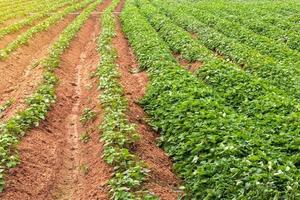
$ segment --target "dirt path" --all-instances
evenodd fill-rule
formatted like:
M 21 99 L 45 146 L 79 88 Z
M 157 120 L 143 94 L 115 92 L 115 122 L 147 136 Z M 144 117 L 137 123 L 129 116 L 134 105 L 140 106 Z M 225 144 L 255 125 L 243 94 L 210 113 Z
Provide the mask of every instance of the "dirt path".
M 50 45 L 58 39 L 59 35 L 76 16 L 68 16 L 67 18 L 58 23 L 58 25 L 52 27 L 49 31 L 40 33 L 36 35 L 33 39 L 29 41 L 28 45 L 22 47 L 14 53 L 5 61 L 0 61 L 0 74 L 4 74 L 6 76 L 1 76 L 0 83 L 0 105 L 8 100 L 13 99 L 15 103 L 4 113 L 4 117 L 0 119 L 0 122 L 2 122 L 14 115 L 18 110 L 24 109 L 25 105 L 25 98 L 34 92 L 41 81 L 42 77 L 43 70 L 41 66 L 33 67 L 34 62 L 40 60 L 48 54 L 48 49 Z
M 146 162 L 150 169 L 150 180 L 146 183 L 145 187 L 150 191 L 161 197 L 162 200 L 177 200 L 179 195 L 178 187 L 180 183 L 180 181 L 172 171 L 172 162 L 164 152 L 163 150 L 158 147 L 155 142 L 159 135 L 151 129 L 145 120 L 147 117 L 143 110 L 136 102 L 143 97 L 145 93 L 148 80 L 147 74 L 143 72 L 133 74 L 132 71 L 138 67 L 137 62 L 127 40 L 122 32 L 119 18 L 117 16 L 117 24 L 116 28 L 117 32 L 117 36 L 113 41 L 113 42 L 117 49 L 119 70 L 121 75 L 120 81 L 125 90 L 126 96 L 129 102 L 128 118 L 132 123 L 136 124 L 138 132 L 141 136 L 141 141 L 137 144 L 136 153 L 140 158 Z M 125 1 L 126 0 L 121 0 L 121 1 L 116 10 L 117 13 L 122 11 Z
M 70 48 L 66 51 L 62 57 L 62 63 L 56 73 L 61 81 L 57 89 L 57 101 L 47 117 L 47 120 L 42 123 L 40 127 L 32 130 L 22 141 L 19 147 L 20 151 L 20 156 L 22 163 L 16 168 L 10 171 L 7 180 L 7 186 L 4 192 L 0 195 L 0 199 L 45 200 L 51 199 L 68 200 L 73 199 L 87 200 L 108 199 L 108 191 L 106 184 L 111 174 L 112 170 L 101 158 L 103 146 L 99 141 L 99 134 L 97 130 L 97 126 L 101 120 L 101 108 L 98 107 L 98 100 L 97 81 L 90 78 L 91 73 L 95 70 L 99 61 L 99 57 L 96 48 L 96 38 L 99 33 L 99 16 L 92 16 L 83 27 L 78 34 L 77 38 L 72 42 Z M 82 112 L 85 107 L 93 108 L 99 114 L 97 120 L 83 127 L 79 121 Z M 84 143 L 79 140 L 82 133 L 88 133 L 90 137 L 89 141 Z M 101 11 L 110 4 L 110 0 L 104 0 L 104 3 L 99 6 L 96 10 Z

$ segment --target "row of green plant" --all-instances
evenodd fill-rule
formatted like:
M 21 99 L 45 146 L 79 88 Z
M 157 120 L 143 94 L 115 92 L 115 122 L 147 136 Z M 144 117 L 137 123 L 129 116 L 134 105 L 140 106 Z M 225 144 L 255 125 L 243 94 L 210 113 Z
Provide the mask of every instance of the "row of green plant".
M 9 14 L 11 13 L 9 12 L 12 12 L 20 10 L 22 7 L 23 9 L 27 6 L 25 5 L 31 6 L 31 4 L 33 4 L 37 2 L 36 0 L 30 0 L 27 2 L 17 2 L 14 4 L 7 4 L 10 6 L 6 7 L 5 6 L 4 4 L 4 8 L 6 9 L 2 10 L 1 9 L 0 16 L 1 17 L 3 17 Z
M 77 11 L 85 7 L 92 2 L 94 2 L 94 0 L 83 0 L 78 3 L 74 4 L 55 14 L 43 21 L 37 25 L 31 28 L 22 34 L 18 36 L 15 40 L 11 42 L 4 48 L 0 50 L 0 60 L 6 59 L 9 55 L 21 46 L 27 44 L 31 38 L 33 38 L 36 34 L 47 30 L 54 25 L 60 21 L 65 17 L 72 12 Z
M 202 1 L 197 5 L 194 4 L 193 6 L 196 7 L 210 10 L 212 6 L 219 10 L 220 12 L 229 11 L 229 12 L 241 15 L 245 15 L 249 18 L 259 19 L 263 22 L 269 25 L 273 25 L 276 24 L 276 26 L 284 30 L 288 31 L 292 29 L 297 30 L 293 28 L 294 24 L 289 21 L 288 17 L 295 15 L 299 9 L 299 6 L 297 9 L 296 6 L 295 1 L 289 1 L 282 2 L 276 1 L 278 2 L 274 2 L 260 1 L 248 3 L 242 3 L 234 2 L 225 4 L 220 1 L 216 1 L 212 5 L 209 0 L 204 7 Z M 284 9 L 295 9 L 289 14 L 283 14 L 279 11 Z
M 185 182 L 186 192 L 186 199 L 270 199 L 275 198 L 297 199 L 299 195 L 299 171 L 288 155 L 270 141 L 274 134 L 257 128 L 255 122 L 240 114 L 235 113 L 231 108 L 224 106 L 225 100 L 209 87 L 180 66 L 177 63 L 168 47 L 134 5 L 141 1 L 128 0 L 125 8 L 121 16 L 124 30 L 138 59 L 141 68 L 146 69 L 150 76 L 150 83 L 145 98 L 140 102 L 150 117 L 151 125 L 161 133 L 161 145 L 173 159 L 175 169 Z
M 284 92 L 269 85 L 265 82 L 250 75 L 241 70 L 237 65 L 227 62 L 216 56 L 209 50 L 194 40 L 190 34 L 175 24 L 171 20 L 161 13 L 159 9 L 151 5 L 148 0 L 138 0 L 142 12 L 147 18 L 149 22 L 169 46 L 174 53 L 179 53 L 182 57 L 182 58 L 191 62 L 200 61 L 202 64 L 201 68 L 197 70 L 197 74 L 205 83 L 210 85 L 220 93 L 226 100 L 228 106 L 231 106 L 239 112 L 243 113 L 249 116 L 257 116 L 261 117 L 267 114 L 272 114 L 285 116 L 294 112 L 298 112 L 300 108 L 296 99 L 284 95 Z M 157 3 L 161 4 L 158 0 Z
M 263 35 L 272 39 L 278 42 L 285 44 L 290 48 L 295 50 L 300 51 L 300 39 L 299 32 L 298 32 L 291 30 L 287 31 L 280 28 L 275 25 L 277 24 L 269 24 L 261 20 L 259 16 L 257 17 L 252 15 L 250 16 L 246 14 L 243 12 L 236 12 L 231 10 L 211 8 L 210 12 L 218 14 L 221 17 L 234 22 L 238 23 L 243 26 L 253 31 L 258 34 Z M 292 22 L 291 25 L 293 25 Z
M 43 0 L 41 1 L 31 0 L 27 2 L 22 2 L 22 3 L 11 6 L 10 6 L 1 12 L 0 17 L 0 24 L 3 24 L 5 21 L 19 17 L 22 17 L 27 15 L 31 12 L 38 12 L 38 10 L 42 8 L 47 2 L 48 1 Z
M 28 17 L 23 20 L 17 22 L 5 27 L 6 28 L 0 29 L 0 39 L 7 35 L 18 31 L 22 28 L 24 27 L 33 25 L 37 20 L 40 20 L 48 16 L 50 12 L 53 12 L 63 7 L 76 3 L 76 0 L 60 0 L 56 2 L 51 2 L 51 4 L 47 4 L 42 7 L 44 8 L 40 10 L 39 13 Z
M 277 42 L 267 37 L 257 34 L 250 30 L 243 27 L 239 24 L 225 19 L 220 16 L 218 11 L 216 11 L 212 14 L 205 10 L 196 9 L 192 7 L 184 6 L 184 10 L 189 13 L 194 14 L 198 20 L 202 22 L 208 26 L 216 30 L 230 38 L 234 38 L 239 42 L 249 46 L 256 50 L 262 54 L 274 58 L 278 62 L 283 62 L 285 68 L 293 68 L 300 71 L 300 53 L 289 48 L 285 45 Z M 258 22 L 260 19 L 257 19 Z
M 42 82 L 35 93 L 27 99 L 27 108 L 24 110 L 19 112 L 5 123 L 0 125 L 0 192 L 4 189 L 5 182 L 4 181 L 5 172 L 7 169 L 15 167 L 19 162 L 17 147 L 18 144 L 21 139 L 31 127 L 37 127 L 41 121 L 45 119 L 47 113 L 50 109 L 51 105 L 55 102 L 56 97 L 55 92 L 55 87 L 58 81 L 58 80 L 55 74 L 55 69 L 59 67 L 60 57 L 67 47 L 68 48 L 71 41 L 95 8 L 102 0 L 98 0 L 89 5 L 61 34 L 57 41 L 50 48 L 48 57 L 41 62 L 45 70 Z
M 275 32 L 279 31 L 279 32 L 283 33 L 282 38 L 285 42 L 293 39 L 298 40 L 296 35 L 298 30 L 296 32 L 295 24 L 297 27 L 297 22 L 290 22 L 294 20 L 289 20 L 282 17 L 277 13 L 272 11 L 273 4 L 267 4 L 271 6 L 266 7 L 268 8 L 262 9 L 265 3 L 257 3 L 257 5 L 239 3 L 235 2 L 228 4 L 223 4 L 222 1 L 215 1 L 218 3 L 212 4 L 208 4 L 203 7 L 201 2 L 197 5 L 193 4 L 188 5 L 194 5 L 192 8 L 201 12 L 209 12 L 222 18 L 228 20 L 227 23 L 230 23 L 230 21 L 236 22 L 242 25 L 245 25 L 241 22 L 244 20 L 252 21 L 254 23 L 253 26 L 259 26 L 259 30 L 263 32 L 262 28 L 263 29 L 271 27 Z M 265 14 L 269 14 L 268 19 L 269 19 L 269 23 L 266 22 L 261 14 Z M 283 24 L 287 24 L 291 27 L 283 29 L 279 26 Z M 280 10 L 284 10 L 284 8 L 288 9 L 288 4 L 284 4 Z M 297 18 L 296 12 L 290 15 L 299 20 L 299 15 Z M 291 0 L 289 10 L 295 7 Z M 180 5 L 184 7 L 189 7 L 186 2 L 185 4 Z M 276 19 L 283 20 L 283 22 L 279 21 L 277 23 Z M 260 24 L 264 24 L 265 26 L 261 28 Z M 288 38 L 288 34 L 289 35 L 294 38 Z M 246 26 L 242 28 L 247 28 Z M 260 11 L 261 13 L 257 12 Z M 268 12 L 265 11 L 268 10 Z
M 261 54 L 254 49 L 246 45 L 241 44 L 234 39 L 227 37 L 204 24 L 198 21 L 196 18 L 180 8 L 173 6 L 174 7 L 168 6 L 165 2 L 164 6 L 160 6 L 161 10 L 169 17 L 181 27 L 193 34 L 194 34 L 199 42 L 208 48 L 221 55 L 227 60 L 231 60 L 238 64 L 248 73 L 264 79 L 275 86 L 285 91 L 299 100 L 300 98 L 300 86 L 298 70 L 285 67 L 279 63 L 276 63 L 271 57 L 267 57 Z
M 286 1 L 286 3 L 281 10 L 290 10 L 287 12 L 281 12 L 274 14 L 264 11 L 260 11 L 259 4 L 254 10 L 252 7 L 252 13 L 248 15 L 251 16 L 251 14 L 255 14 L 255 12 L 266 13 L 264 14 L 268 17 L 265 18 L 262 18 L 262 20 L 266 21 L 270 24 L 275 24 L 283 29 L 288 31 L 293 30 L 298 30 L 294 28 L 293 25 L 296 25 L 299 20 L 299 9 L 300 11 L 299 3 L 297 3 L 294 1 Z M 272 8 L 272 3 L 271 3 L 268 9 Z M 247 10 L 246 8 L 243 10 Z
M 295 8 L 295 12 L 292 13 L 292 17 L 288 18 L 285 17 L 287 16 L 284 16 L 272 13 L 260 11 L 260 12 L 265 13 L 267 13 L 267 17 L 262 17 L 264 18 L 259 17 L 257 18 L 261 18 L 262 21 L 270 25 L 275 25 L 281 29 L 286 31 L 286 33 L 291 32 L 298 33 L 296 32 L 300 33 L 299 24 L 296 23 L 298 22 L 292 19 L 294 18 L 295 16 L 298 21 L 299 19 L 299 14 L 297 15 L 294 14 L 299 12 L 299 5 L 298 8 Z M 256 12 L 260 10 L 260 6 L 257 6 L 256 9 L 248 9 L 245 7 L 244 9 L 236 8 L 238 9 L 234 10 L 235 12 L 247 14 L 247 15 L 250 19 L 252 17 L 256 18 L 257 14 L 258 13 Z M 296 3 L 292 1 L 288 3 L 291 7 L 295 7 Z
M 116 62 L 117 62 L 117 54 L 112 42 L 113 38 L 116 37 L 115 26 L 115 19 L 113 12 L 120 0 L 113 0 L 109 8 L 106 9 L 101 18 L 101 32 L 98 43 L 99 51 L 101 58 L 100 64 L 97 73 L 100 83 L 100 101 L 105 114 L 100 128 L 102 132 L 102 141 L 104 141 L 104 158 L 107 163 L 114 167 L 114 173 L 109 182 L 110 191 L 112 199 L 118 200 L 149 199 L 159 199 L 144 189 L 142 184 L 147 178 L 148 171 L 146 164 L 142 161 L 132 152 L 133 146 L 139 139 L 139 134 L 135 131 L 135 126 L 128 121 L 126 113 L 128 109 L 128 104 L 122 87 L 119 82 L 119 75 Z
M 12 2 L 13 1 L 8 0 L 4 0 L 0 2 L 0 4 L 1 8 L 5 9 L 3 10 L 4 12 L 7 7 L 11 7 L 11 6 L 20 4 L 21 3 L 25 1 L 23 0 L 16 0 Z
M 292 2 L 296 2 L 294 0 L 284 1 L 278 1 L 274 2 L 268 0 L 256 1 L 249 1 L 246 3 L 244 2 L 234 1 L 227 3 L 221 3 L 225 1 L 219 0 L 209 1 L 205 0 L 200 2 L 196 2 L 196 6 L 194 3 L 193 5 L 197 7 L 208 8 L 212 7 L 213 6 L 219 9 L 235 10 L 239 10 L 243 11 L 247 13 L 256 13 L 258 16 L 263 17 L 271 17 L 275 15 L 279 16 L 283 18 L 288 18 L 296 14 L 297 12 L 297 8 L 299 8 L 299 4 L 292 4 Z M 185 0 L 181 2 L 187 2 Z M 268 12 L 265 11 L 270 11 Z
M 160 13 L 159 9 L 154 7 L 146 0 L 138 0 L 141 12 L 145 15 L 154 28 L 169 46 L 174 53 L 179 53 L 185 59 L 191 61 L 200 61 L 202 64 L 201 68 L 196 71 L 196 76 L 206 84 L 212 87 L 220 95 L 225 99 L 224 104 L 233 108 L 238 112 L 246 115 L 253 120 L 257 127 L 265 132 L 275 134 L 269 140 L 280 147 L 280 149 L 291 157 L 295 164 L 297 160 L 297 156 L 300 152 L 298 146 L 297 137 L 299 134 L 298 125 L 299 127 L 300 108 L 299 103 L 294 99 L 284 95 L 284 92 L 280 91 L 261 80 L 255 78 L 241 70 L 236 65 L 227 62 L 217 57 L 207 49 L 198 43 L 186 32 L 181 28 L 176 25 L 169 19 Z

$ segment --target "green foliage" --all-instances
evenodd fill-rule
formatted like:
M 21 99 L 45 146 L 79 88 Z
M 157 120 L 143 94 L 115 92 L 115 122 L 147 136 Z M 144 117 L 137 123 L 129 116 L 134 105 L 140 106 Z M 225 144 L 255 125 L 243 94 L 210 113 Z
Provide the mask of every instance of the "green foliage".
M 14 18 L 21 17 L 28 15 L 31 12 L 37 12 L 44 7 L 48 2 L 47 0 L 32 0 L 24 2 L 25 1 L 14 0 L 16 1 L 11 1 L 12 4 L 8 4 L 1 6 L 0 7 L 2 8 L 0 12 L 0 24 L 2 24 L 6 21 Z
M 57 41 L 51 46 L 48 58 L 46 58 L 47 62 L 43 62 L 45 70 L 43 78 L 43 81 L 34 94 L 30 97 L 27 100 L 28 107 L 24 110 L 18 113 L 6 122 L 0 125 L 0 169 L 2 173 L 0 175 L 0 190 L 4 190 L 4 174 L 5 170 L 16 166 L 18 163 L 17 145 L 22 136 L 24 136 L 27 130 L 34 126 L 38 126 L 40 122 L 45 119 L 47 113 L 50 109 L 51 105 L 54 103 L 56 98 L 55 93 L 55 89 L 58 79 L 53 70 L 59 66 L 60 56 L 69 45 L 71 41 L 95 8 L 102 0 L 98 0 L 88 6 L 61 34 Z
M 101 61 L 97 73 L 99 78 L 101 94 L 100 97 L 100 101 L 104 110 L 104 117 L 100 129 L 102 132 L 102 141 L 104 141 L 104 158 L 106 162 L 114 167 L 114 173 L 109 182 L 111 197 L 116 200 L 136 200 L 145 199 L 154 200 L 158 198 L 142 188 L 142 183 L 146 180 L 148 172 L 147 167 L 143 161 L 139 160 L 139 158 L 130 151 L 133 144 L 139 140 L 139 136 L 135 129 L 134 125 L 129 122 L 126 115 L 128 105 L 124 93 L 123 89 L 119 82 L 118 78 L 119 76 L 116 63 L 117 56 L 115 47 L 113 45 L 112 40 L 115 36 L 115 20 L 113 12 L 120 0 L 113 0 L 109 8 L 105 10 L 101 18 L 101 27 L 102 31 L 98 43 L 98 47 L 101 57 Z
M 250 75 L 239 69 L 239 66 L 225 61 L 215 56 L 214 53 L 194 40 L 190 34 L 175 24 L 167 17 L 160 13 L 160 10 L 151 5 L 147 0 L 139 0 L 140 10 L 144 13 L 148 20 L 172 50 L 173 52 L 180 53 L 181 56 L 187 60 L 194 61 L 201 61 L 203 64 L 199 70 L 197 70 L 197 77 L 201 78 L 205 83 L 213 87 L 226 100 L 226 105 L 234 108 L 238 112 L 242 113 L 259 121 L 268 119 L 279 118 L 285 119 L 287 114 L 288 115 L 294 112 L 299 113 L 299 103 L 294 99 L 285 95 L 284 92 L 273 87 L 266 82 Z M 157 7 L 163 5 L 162 3 L 157 3 Z M 272 129 L 276 127 L 270 126 L 268 127 Z
M 129 0 L 121 17 L 124 30 L 138 58 L 140 65 L 150 73 L 150 81 L 146 96 L 141 103 L 151 118 L 151 123 L 161 134 L 161 145 L 173 159 L 175 169 L 185 182 L 186 194 L 186 199 L 280 199 L 297 199 L 299 195 L 299 147 L 298 113 L 291 113 L 290 118 L 275 118 L 264 121 L 264 126 L 257 126 L 256 121 L 248 118 L 242 113 L 238 114 L 229 107 L 225 106 L 227 101 L 204 83 L 180 67 L 176 62 L 168 47 L 159 37 L 155 31 L 134 5 L 144 6 L 145 1 L 135 0 Z M 276 123 L 281 120 L 285 120 L 281 123 L 285 128 L 287 124 L 291 125 L 290 130 L 295 130 L 290 134 L 286 134 L 286 129 L 282 129 L 278 135 L 264 129 L 270 123 Z M 159 30 L 164 29 L 164 21 L 160 21 Z M 151 7 L 144 7 L 143 12 L 152 11 Z M 152 15 L 147 19 L 156 20 L 156 16 Z M 170 34 L 177 32 L 173 29 Z
M 198 42 L 199 42 L 208 48 L 222 55 L 225 59 L 229 59 L 242 66 L 245 71 L 257 77 L 263 78 L 271 84 L 285 91 L 299 100 L 300 98 L 300 76 L 298 67 L 276 62 L 273 57 L 269 57 L 261 54 L 255 49 L 240 43 L 235 39 L 224 35 L 198 20 L 200 17 L 201 13 L 188 11 L 184 8 L 173 5 L 173 7 L 167 5 L 162 7 L 163 12 L 177 24 L 186 30 L 197 35 Z
M 53 25 L 57 23 L 70 13 L 81 9 L 85 7 L 92 2 L 94 2 L 94 0 L 85 0 L 83 1 L 75 4 L 71 6 L 64 9 L 64 10 L 57 13 L 48 18 L 41 23 L 31 28 L 17 37 L 14 41 L 10 42 L 6 47 L 0 50 L 0 60 L 6 59 L 9 55 L 21 46 L 27 44 L 29 40 L 33 38 L 36 34 L 49 29 L 51 25 Z
M 6 109 L 7 110 L 13 103 L 13 100 L 9 100 L 7 101 L 2 105 L 0 105 L 0 119 L 3 115 L 3 111 L 4 113 Z
M 84 143 L 87 143 L 91 138 L 88 132 L 86 132 L 80 135 L 80 141 Z
M 86 124 L 91 121 L 94 121 L 97 117 L 97 113 L 91 109 L 89 108 L 85 108 L 82 115 L 80 119 L 80 122 L 85 125 Z
M 253 1 L 251 4 L 251 9 L 243 4 L 236 6 L 235 2 L 226 4 L 223 4 L 219 2 L 215 2 L 215 4 L 211 5 L 205 6 L 205 9 L 214 14 L 216 14 L 220 17 L 228 20 L 233 21 L 249 29 L 258 34 L 266 36 L 272 39 L 277 42 L 285 44 L 290 48 L 299 51 L 300 47 L 299 24 L 295 24 L 288 20 L 288 15 L 284 14 L 278 12 L 278 7 L 272 2 L 264 2 L 263 4 Z M 294 8 L 295 4 L 288 1 L 287 0 L 288 4 L 281 2 L 284 5 L 279 5 L 279 11 L 286 9 Z M 200 3 L 197 7 L 203 10 L 203 5 L 202 7 Z M 297 15 L 293 15 L 291 17 L 297 17 Z M 264 8 L 262 8 L 262 4 Z
M 9 34 L 19 31 L 23 27 L 32 25 L 37 20 L 45 18 L 49 14 L 47 13 L 55 11 L 58 9 L 69 4 L 74 3 L 74 1 L 66 0 L 60 0 L 60 1 L 52 3 L 53 4 L 44 4 L 42 10 L 40 11 L 41 13 L 28 17 L 16 23 L 14 23 L 0 30 L 0 39 Z
M 209 12 L 211 11 L 194 8 L 189 5 L 185 5 L 184 9 L 191 12 L 188 13 L 198 13 L 194 15 L 197 17 L 198 21 L 199 20 L 215 30 L 220 32 L 228 37 L 236 39 L 236 41 L 244 44 L 255 49 L 262 54 L 268 56 L 272 57 L 277 63 L 283 63 L 282 67 L 294 69 L 299 72 L 298 67 L 296 67 L 300 65 L 300 53 L 289 48 L 284 44 L 279 43 L 267 37 L 257 34 L 250 30 L 238 24 L 225 19 L 221 18 L 220 17 L 217 10 L 213 11 L 213 15 Z

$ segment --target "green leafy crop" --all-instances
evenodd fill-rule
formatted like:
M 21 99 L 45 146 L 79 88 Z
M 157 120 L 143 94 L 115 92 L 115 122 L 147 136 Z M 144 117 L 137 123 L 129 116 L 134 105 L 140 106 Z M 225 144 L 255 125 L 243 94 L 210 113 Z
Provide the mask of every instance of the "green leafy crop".
M 147 2 L 143 0 L 129 0 L 121 16 L 123 28 L 138 58 L 139 63 L 142 68 L 146 69 L 150 76 L 150 82 L 145 98 L 140 102 L 149 115 L 152 124 L 161 134 L 161 145 L 173 159 L 175 169 L 184 181 L 186 192 L 185 199 L 295 199 L 299 198 L 299 123 L 297 109 L 297 104 L 290 104 L 286 107 L 270 107 L 256 109 L 263 114 L 252 118 L 254 114 L 236 109 L 246 100 L 243 95 L 239 104 L 234 105 L 230 98 L 226 99 L 222 92 L 216 90 L 205 82 L 180 67 L 174 58 L 168 46 L 159 36 L 165 34 L 164 41 L 172 43 L 172 49 L 183 50 L 179 47 L 186 47 L 186 55 L 193 55 L 192 59 L 197 58 L 198 53 L 192 53 L 193 48 L 179 38 L 171 39 L 180 29 L 170 30 L 171 25 L 166 18 L 160 17 L 151 6 L 147 6 Z M 228 69 L 249 81 L 248 75 L 234 68 L 227 64 Z M 277 113 L 271 118 L 264 120 L 257 120 L 256 118 L 268 116 L 264 112 L 272 112 L 272 108 Z M 263 102 L 260 98 L 266 94 L 262 92 L 257 95 L 253 92 L 253 99 Z M 165 5 L 162 1 L 158 5 L 171 10 L 172 4 Z M 256 84 L 250 81 L 256 87 L 264 86 L 266 82 L 260 81 Z M 253 102 L 244 106 L 249 108 L 260 105 Z M 281 117 L 285 112 L 289 113 L 289 117 Z M 172 15 L 183 12 L 173 10 Z M 180 17 L 171 19 L 175 22 L 179 21 Z M 295 102 L 292 98 L 285 97 L 288 101 Z M 200 48 L 199 52 L 209 52 Z M 211 66 L 219 62 L 210 62 Z M 274 125 L 274 130 L 267 126 Z M 180 20 L 183 24 L 186 17 Z M 220 62 L 219 68 L 225 63 Z M 271 96 L 266 96 L 266 99 L 271 99 Z M 190 27 L 193 23 L 185 24 Z M 152 28 L 147 20 L 153 24 Z M 201 54 L 198 58 L 205 58 Z M 284 127 L 277 127 L 276 123 Z M 269 88 L 264 91 L 269 93 Z M 136 6 L 141 7 L 140 11 Z
M 96 119 L 97 115 L 97 113 L 91 109 L 89 108 L 85 108 L 80 119 L 80 122 L 83 124 L 85 124 L 91 121 L 94 121 Z
M 114 167 L 114 173 L 109 182 L 111 197 L 116 200 L 143 200 L 141 199 L 153 200 L 158 199 L 154 195 L 142 188 L 142 184 L 147 178 L 148 170 L 146 164 L 142 161 L 134 154 L 130 150 L 133 144 L 139 140 L 139 136 L 135 129 L 134 125 L 129 122 L 126 115 L 128 105 L 122 87 L 118 81 L 119 76 L 116 63 L 117 56 L 115 47 L 113 46 L 112 39 L 116 36 L 115 29 L 115 20 L 113 12 L 120 0 L 113 0 L 109 8 L 106 9 L 101 18 L 101 32 L 98 43 L 98 47 L 101 57 L 101 61 L 97 73 L 100 83 L 99 87 L 101 91 L 100 97 L 100 101 L 104 110 L 104 117 L 100 127 L 102 134 L 101 138 L 104 143 L 104 158 L 106 162 Z

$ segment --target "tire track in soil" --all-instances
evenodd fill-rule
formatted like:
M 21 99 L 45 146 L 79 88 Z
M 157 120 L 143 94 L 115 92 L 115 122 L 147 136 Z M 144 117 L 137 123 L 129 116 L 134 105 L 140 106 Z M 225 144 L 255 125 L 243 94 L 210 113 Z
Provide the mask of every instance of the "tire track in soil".
M 61 32 L 68 26 L 70 22 L 74 20 L 75 16 L 68 16 L 63 20 L 56 25 L 52 27 L 46 32 L 42 32 L 38 34 L 33 38 L 29 42 L 27 46 L 23 46 L 11 55 L 8 59 L 4 61 L 0 61 L 0 74 L 4 75 L 6 76 L 1 76 L 0 83 L 0 105 L 8 100 L 13 99 L 14 101 L 13 105 L 3 113 L 4 117 L 0 119 L 0 123 L 8 119 L 12 116 L 19 110 L 24 109 L 26 106 L 25 101 L 26 97 L 32 94 L 37 88 L 37 87 L 42 80 L 43 73 L 43 69 L 41 66 L 33 67 L 32 65 L 34 61 L 38 61 L 45 57 L 48 53 L 48 49 L 58 38 Z
M 19 146 L 21 164 L 17 167 L 10 170 L 6 180 L 7 186 L 4 192 L 0 196 L 0 200 L 13 200 L 17 199 L 28 200 L 68 199 L 93 200 L 108 199 L 108 189 L 106 184 L 112 173 L 112 169 L 100 158 L 103 150 L 103 144 L 99 142 L 99 134 L 97 131 L 97 126 L 100 122 L 102 113 L 98 101 L 97 81 L 90 78 L 91 71 L 96 70 L 99 60 L 98 54 L 96 50 L 96 39 L 99 33 L 99 25 L 98 16 L 92 16 L 85 24 L 62 57 L 62 62 L 60 68 L 55 71 L 60 80 L 57 90 L 57 102 L 49 113 L 47 119 L 43 122 L 39 128 L 35 128 L 24 138 Z M 82 128 L 79 119 L 82 111 L 86 106 L 93 107 L 100 117 L 95 121 Z M 79 141 L 79 137 L 82 132 L 88 130 L 91 138 L 89 142 L 85 144 Z M 83 174 L 78 167 L 82 164 L 86 164 L 89 168 L 87 174 Z M 104 0 L 102 4 L 96 10 L 101 11 L 110 4 L 110 0 Z
M 138 133 L 140 134 L 141 138 L 136 147 L 135 152 L 140 158 L 146 162 L 150 170 L 149 179 L 145 184 L 145 188 L 159 196 L 163 200 L 177 200 L 181 193 L 179 189 L 180 181 L 179 179 L 172 170 L 172 162 L 162 149 L 158 148 L 155 142 L 159 136 L 147 123 L 145 120 L 147 116 L 141 107 L 136 102 L 145 95 L 148 79 L 146 72 L 133 73 L 131 72 L 138 68 L 138 65 L 132 50 L 122 30 L 121 23 L 118 15 L 115 16 L 117 21 L 116 26 L 117 37 L 112 40 L 117 50 L 118 56 L 117 63 L 119 67 L 119 71 L 121 75 L 120 82 L 125 90 L 125 94 L 128 100 L 129 105 L 128 116 L 129 121 L 136 125 Z M 125 4 L 125 0 L 121 0 L 115 11 L 117 13 L 121 12 Z

